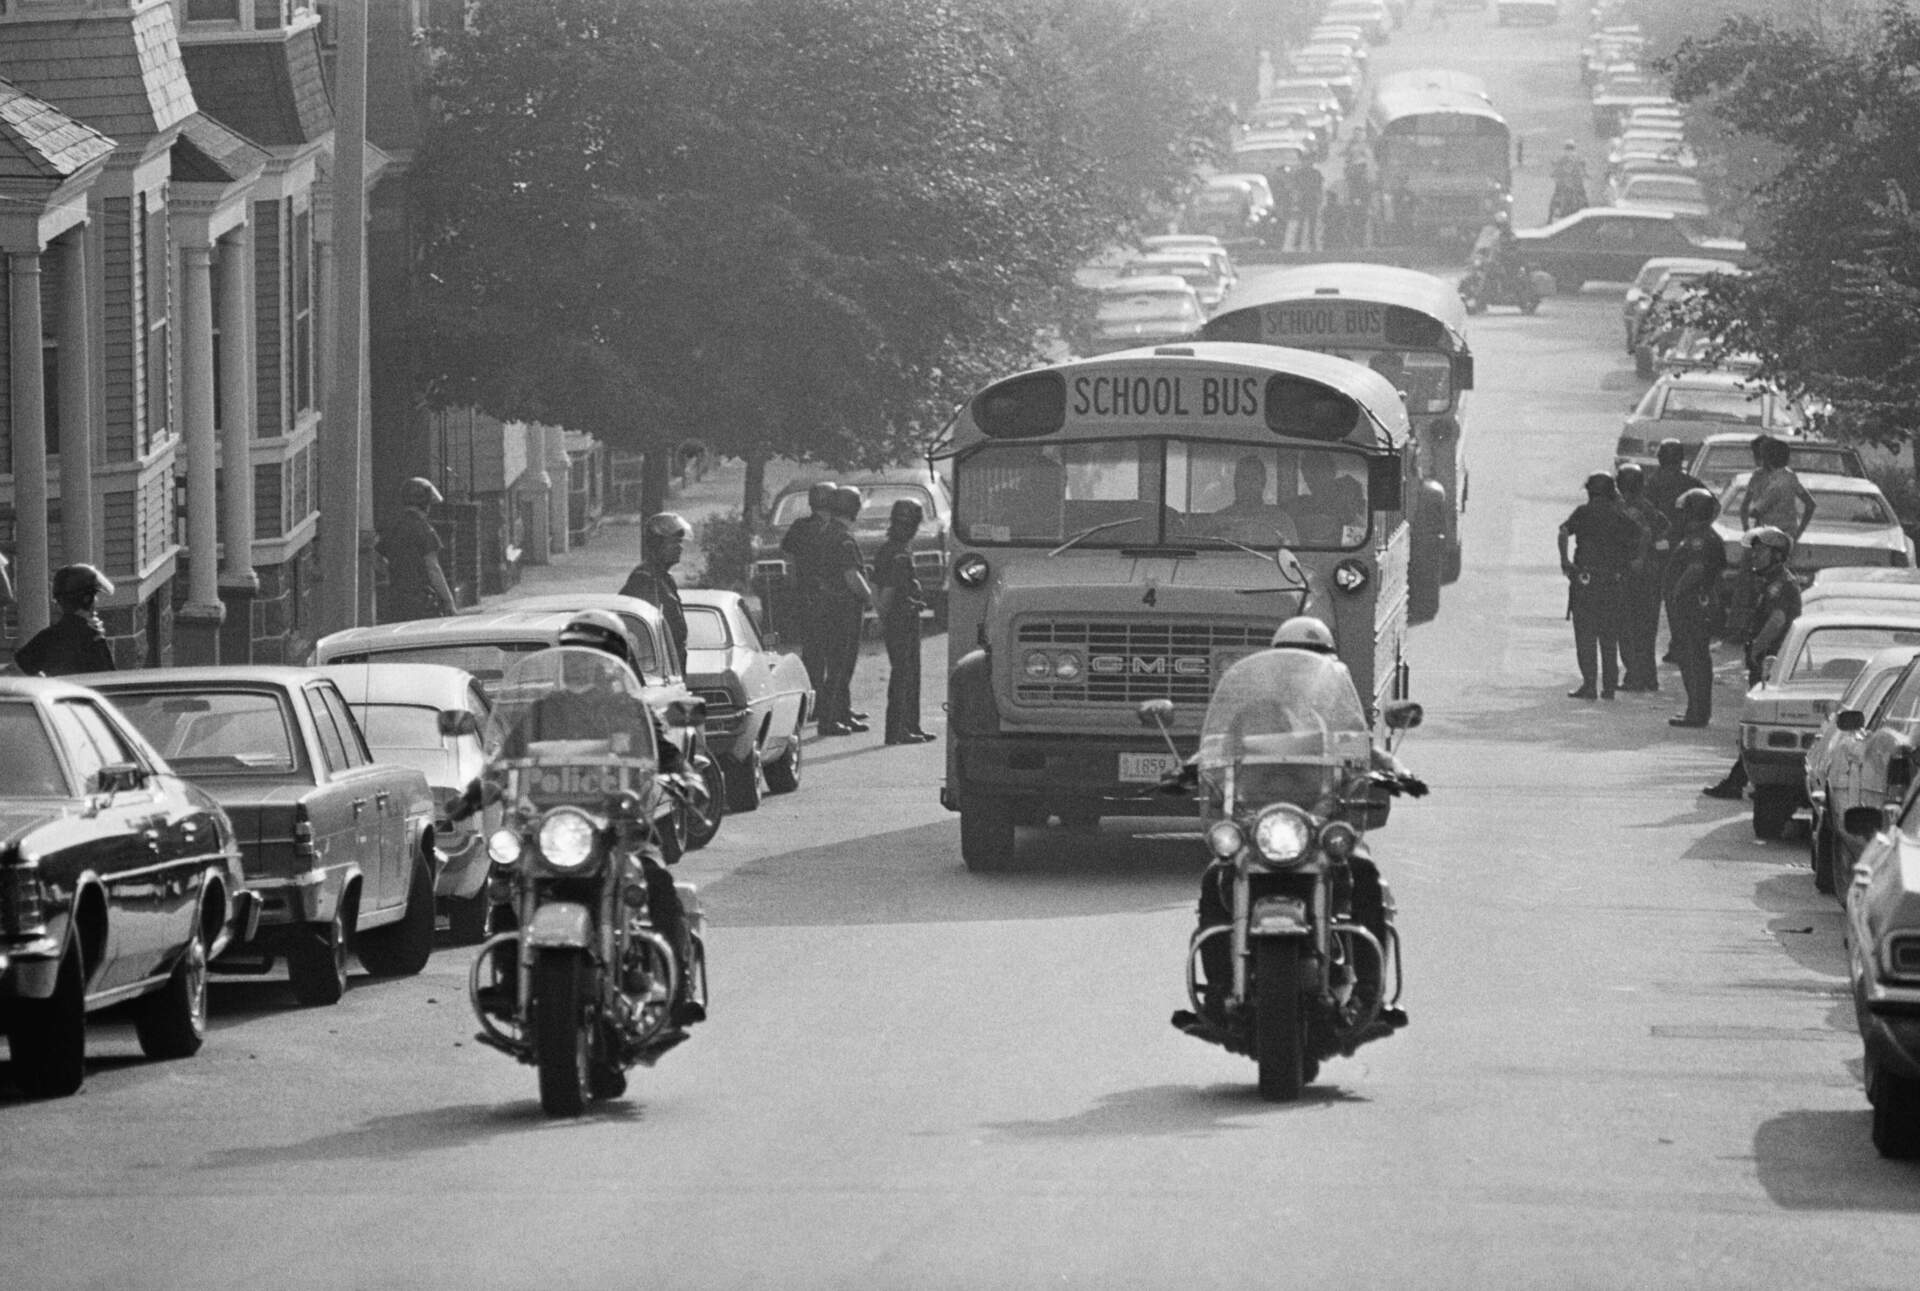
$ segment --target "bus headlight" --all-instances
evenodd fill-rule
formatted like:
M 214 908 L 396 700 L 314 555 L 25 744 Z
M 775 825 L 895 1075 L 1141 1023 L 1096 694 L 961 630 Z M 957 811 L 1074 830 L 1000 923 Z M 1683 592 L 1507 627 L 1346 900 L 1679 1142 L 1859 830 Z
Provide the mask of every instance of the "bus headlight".
M 1063 651 L 1054 658 L 1052 671 L 1055 678 L 1064 681 L 1076 681 L 1082 673 L 1082 662 L 1078 654 L 1072 651 Z
M 987 580 L 989 572 L 988 562 L 981 556 L 976 553 L 969 553 L 958 560 L 953 566 L 952 575 L 954 580 L 963 586 L 972 589 L 982 586 Z
M 544 859 L 557 869 L 577 869 L 592 856 L 596 831 L 592 822 L 583 814 L 573 809 L 559 808 L 551 812 L 542 823 L 539 833 L 539 846 Z
M 1053 669 L 1053 662 L 1047 652 L 1037 650 L 1027 653 L 1024 662 L 1024 672 L 1027 677 L 1034 680 L 1044 680 L 1051 676 Z
M 1254 829 L 1255 846 L 1265 861 L 1278 865 L 1292 864 L 1303 858 L 1312 843 L 1313 831 L 1311 820 L 1300 809 L 1289 804 L 1276 804 L 1264 810 L 1257 820 Z

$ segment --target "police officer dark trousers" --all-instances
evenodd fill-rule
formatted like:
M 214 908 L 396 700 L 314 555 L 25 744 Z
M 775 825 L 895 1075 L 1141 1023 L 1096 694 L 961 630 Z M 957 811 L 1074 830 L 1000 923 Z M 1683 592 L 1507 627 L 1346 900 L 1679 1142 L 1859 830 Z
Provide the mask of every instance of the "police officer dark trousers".
M 886 744 L 922 743 L 934 738 L 920 729 L 921 656 L 922 640 L 920 613 L 924 605 L 914 568 L 910 544 L 925 517 L 921 505 L 905 498 L 893 503 L 887 539 L 876 555 L 873 568 L 877 612 L 889 656 L 889 677 L 885 723 Z
M 1711 525 L 1719 510 L 1715 497 L 1702 487 L 1681 494 L 1676 511 L 1683 526 L 1669 558 L 1665 590 L 1673 653 L 1687 697 L 1686 710 L 1668 720 L 1675 727 L 1705 727 L 1711 721 L 1713 672 L 1711 644 L 1721 572 L 1725 565 L 1724 543 Z
M 861 733 L 871 729 L 856 716 L 851 706 L 851 681 L 857 663 L 864 608 L 873 595 L 851 527 L 864 501 L 857 489 L 843 487 L 835 494 L 833 513 L 820 544 L 822 587 L 820 612 L 823 641 L 823 677 L 817 681 L 820 736 Z
M 820 576 L 821 552 L 838 488 L 834 482 L 821 480 L 808 487 L 809 514 L 793 522 L 779 544 L 791 562 L 791 577 L 780 602 L 785 612 L 784 629 L 793 633 L 804 665 L 817 691 L 826 675 L 824 629 L 821 612 L 822 580 Z
M 1613 476 L 1596 472 L 1586 480 L 1587 502 L 1576 509 L 1557 531 L 1561 567 L 1569 581 L 1568 617 L 1572 619 L 1581 683 L 1568 697 L 1586 699 L 1600 698 L 1613 698 L 1618 681 L 1620 627 L 1624 617 L 1623 581 L 1629 565 L 1644 556 L 1644 534 L 1619 506 Z M 1577 547 L 1569 557 L 1569 540 L 1577 540 Z
M 1629 565 L 1622 586 L 1623 612 L 1620 645 L 1623 674 L 1620 689 L 1628 691 L 1658 691 L 1656 644 L 1662 597 L 1662 580 L 1669 543 L 1667 516 L 1645 497 L 1642 469 L 1635 463 L 1625 463 L 1615 471 L 1621 509 L 1641 527 L 1647 546 L 1643 560 Z

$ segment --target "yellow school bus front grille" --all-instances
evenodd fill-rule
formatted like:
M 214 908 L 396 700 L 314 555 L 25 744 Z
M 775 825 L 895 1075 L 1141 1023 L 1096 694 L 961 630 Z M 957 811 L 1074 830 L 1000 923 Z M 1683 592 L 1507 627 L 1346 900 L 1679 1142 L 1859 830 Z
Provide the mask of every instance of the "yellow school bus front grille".
M 1257 624 L 1173 624 L 1165 621 L 1031 620 L 1017 623 L 1011 663 L 1015 703 L 1030 706 L 1098 707 L 1132 705 L 1146 699 L 1168 698 L 1182 704 L 1205 705 L 1220 674 L 1235 661 L 1268 645 L 1273 627 Z

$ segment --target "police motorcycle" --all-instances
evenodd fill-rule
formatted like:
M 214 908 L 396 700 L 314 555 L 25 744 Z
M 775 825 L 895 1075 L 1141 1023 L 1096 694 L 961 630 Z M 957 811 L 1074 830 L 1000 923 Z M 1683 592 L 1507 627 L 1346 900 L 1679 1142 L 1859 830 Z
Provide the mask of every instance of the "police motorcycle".
M 1364 831 L 1385 825 L 1392 795 L 1423 795 L 1427 788 L 1373 748 L 1367 719 L 1345 667 L 1328 654 L 1277 648 L 1241 659 L 1226 671 L 1208 706 L 1196 755 L 1165 783 L 1169 792 L 1197 791 L 1211 863 L 1203 879 L 1200 926 L 1189 941 L 1186 980 L 1191 1010 L 1174 1013 L 1173 1024 L 1186 1033 L 1257 1061 L 1259 1095 L 1270 1101 L 1293 1101 L 1318 1074 L 1320 1062 L 1392 1033 L 1406 1018 L 1397 1006 L 1403 987 L 1399 939 L 1392 922 L 1393 900 L 1365 852 Z M 1421 723 L 1419 704 L 1394 700 L 1383 713 L 1390 740 Z M 1142 723 L 1166 732 L 1172 701 L 1148 700 L 1139 708 Z M 1356 863 L 1364 863 L 1367 885 L 1355 885 Z M 1372 920 L 1363 917 L 1362 898 L 1373 901 Z
M 1491 305 L 1513 305 L 1524 314 L 1535 314 L 1541 302 L 1541 295 L 1529 267 L 1518 261 L 1506 265 L 1487 251 L 1476 250 L 1467 271 L 1460 280 L 1458 291 L 1468 314 L 1484 313 Z
M 686 1036 L 674 1023 L 676 1001 L 692 1000 L 704 1016 L 706 997 L 704 920 L 692 885 L 672 884 L 685 913 L 686 945 L 676 947 L 663 931 L 641 856 L 660 860 L 659 846 L 676 810 L 659 767 L 655 732 L 635 676 L 622 662 L 597 650 L 564 646 L 524 656 L 501 680 L 487 734 L 488 766 L 470 801 L 502 801 L 502 825 L 487 839 L 496 924 L 511 924 L 482 945 L 469 972 L 469 999 L 481 1027 L 477 1040 L 537 1069 L 541 1106 L 548 1116 L 579 1116 L 590 1099 L 619 1097 L 631 1066 L 651 1063 Z M 676 722 L 701 720 L 694 711 L 670 716 Z

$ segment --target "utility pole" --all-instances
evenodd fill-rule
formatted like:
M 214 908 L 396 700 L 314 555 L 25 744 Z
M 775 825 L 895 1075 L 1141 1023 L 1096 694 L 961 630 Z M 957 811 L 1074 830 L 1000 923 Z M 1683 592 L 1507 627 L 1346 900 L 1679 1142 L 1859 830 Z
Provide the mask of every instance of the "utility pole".
M 323 631 L 336 631 L 359 624 L 359 582 L 363 501 L 362 447 L 364 438 L 365 196 L 367 33 L 366 0 L 335 0 L 337 38 L 333 226 L 336 288 L 331 317 L 333 388 L 328 392 L 321 432 L 321 616 Z

